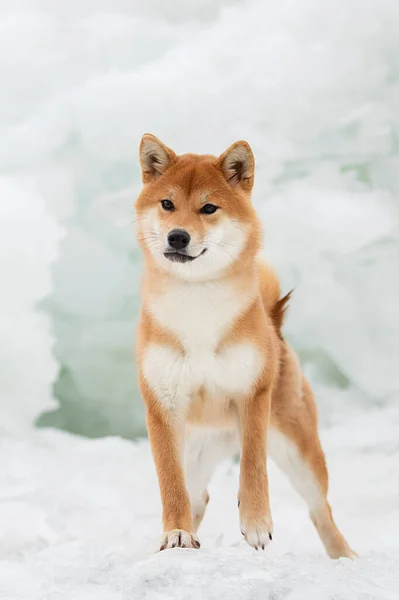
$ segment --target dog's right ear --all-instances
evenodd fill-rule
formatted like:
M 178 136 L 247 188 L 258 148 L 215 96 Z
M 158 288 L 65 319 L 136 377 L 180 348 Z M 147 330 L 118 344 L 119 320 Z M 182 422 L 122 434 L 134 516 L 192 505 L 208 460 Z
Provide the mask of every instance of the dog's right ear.
M 161 176 L 170 166 L 176 162 L 176 154 L 169 148 L 162 143 L 158 138 L 151 134 L 145 133 L 142 138 L 139 149 L 139 156 L 142 173 L 142 180 L 144 184 L 150 182 Z

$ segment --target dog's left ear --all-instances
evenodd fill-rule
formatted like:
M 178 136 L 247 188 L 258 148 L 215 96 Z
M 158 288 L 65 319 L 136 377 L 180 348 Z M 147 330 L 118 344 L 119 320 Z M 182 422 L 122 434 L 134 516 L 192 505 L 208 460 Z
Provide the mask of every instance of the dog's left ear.
M 249 144 L 244 141 L 237 141 L 228 148 L 219 158 L 217 162 L 217 166 L 222 172 L 227 182 L 233 187 L 240 187 L 245 192 L 250 193 L 254 183 L 254 178 L 255 162 L 253 153 Z

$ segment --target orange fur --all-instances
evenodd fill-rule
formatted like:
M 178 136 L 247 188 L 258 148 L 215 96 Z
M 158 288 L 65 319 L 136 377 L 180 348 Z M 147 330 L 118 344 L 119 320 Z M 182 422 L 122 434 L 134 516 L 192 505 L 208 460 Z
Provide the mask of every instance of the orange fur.
M 209 464 L 191 459 L 204 472 L 202 480 L 184 469 L 184 446 L 190 452 L 190 431 L 206 427 L 215 428 L 220 455 L 232 449 L 219 441 L 227 431 L 227 437 L 236 435 L 241 451 L 239 509 L 242 532 L 252 547 L 264 547 L 272 537 L 272 520 L 270 512 L 266 459 L 268 449 L 309 505 L 311 517 L 330 556 L 354 556 L 334 523 L 327 500 L 328 478 L 324 455 L 318 438 L 316 406 L 309 385 L 304 379 L 295 355 L 283 339 L 281 330 L 290 293 L 281 298 L 278 279 L 273 270 L 258 258 L 262 237 L 260 224 L 250 200 L 254 177 L 254 158 L 247 142 L 236 142 L 218 158 L 191 154 L 178 156 L 153 136 L 145 134 L 140 145 L 140 159 L 143 175 L 143 188 L 136 202 L 138 237 L 145 259 L 142 287 L 142 304 L 137 343 L 140 386 L 147 409 L 148 430 L 162 497 L 164 532 L 160 549 L 177 546 L 200 547 L 196 532 L 209 499 L 206 486 L 216 454 L 207 447 Z M 176 238 L 169 237 L 177 230 L 185 247 L 177 248 Z M 211 204 L 211 212 L 203 212 Z

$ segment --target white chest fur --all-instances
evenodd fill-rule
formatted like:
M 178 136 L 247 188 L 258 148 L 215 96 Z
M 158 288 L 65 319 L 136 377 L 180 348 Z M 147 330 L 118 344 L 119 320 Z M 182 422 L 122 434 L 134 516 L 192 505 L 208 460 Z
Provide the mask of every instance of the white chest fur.
M 225 346 L 218 351 L 219 344 L 229 327 L 247 305 L 249 301 L 244 292 L 239 294 L 233 288 L 219 282 L 199 283 L 179 282 L 161 295 L 154 296 L 149 303 L 149 308 L 162 327 L 172 332 L 179 340 L 184 350 L 184 354 L 167 346 L 152 344 L 147 347 L 143 356 L 142 367 L 144 376 L 160 402 L 171 408 L 188 404 L 198 390 L 203 387 L 208 396 L 218 398 L 233 397 L 248 392 L 259 374 L 262 366 L 262 356 L 254 344 L 247 340 Z

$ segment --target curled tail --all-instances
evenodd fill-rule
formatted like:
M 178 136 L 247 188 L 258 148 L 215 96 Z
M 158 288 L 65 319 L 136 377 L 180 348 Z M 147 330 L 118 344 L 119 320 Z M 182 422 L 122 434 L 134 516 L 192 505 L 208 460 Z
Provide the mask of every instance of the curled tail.
M 288 303 L 290 299 L 293 290 L 289 291 L 284 297 L 278 300 L 269 313 L 279 337 L 283 340 L 282 331 L 281 331 L 285 315 L 286 310 L 288 307 Z

